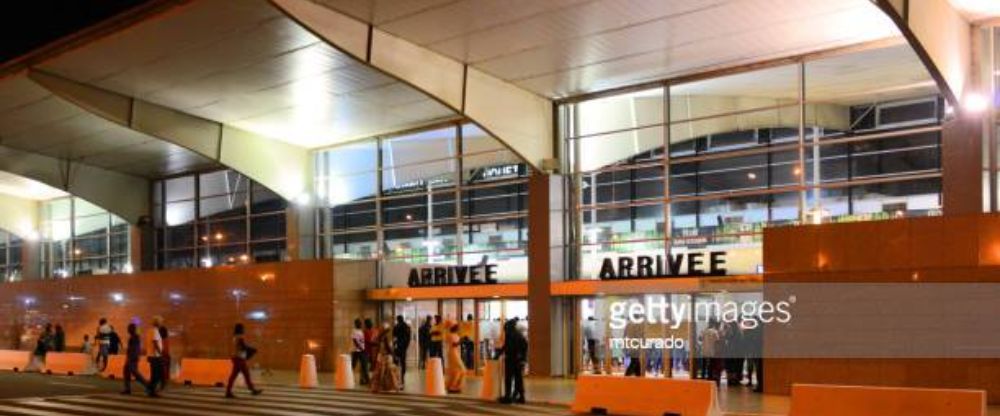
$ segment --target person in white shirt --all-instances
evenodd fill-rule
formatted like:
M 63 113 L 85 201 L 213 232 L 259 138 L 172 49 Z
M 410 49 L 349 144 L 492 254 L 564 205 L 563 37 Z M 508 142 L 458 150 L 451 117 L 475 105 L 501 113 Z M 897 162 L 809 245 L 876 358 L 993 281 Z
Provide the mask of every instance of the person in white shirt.
M 362 322 L 360 318 L 354 320 L 354 327 L 351 334 L 352 350 L 351 348 L 352 368 L 356 368 L 360 362 L 361 367 L 360 384 L 366 386 L 369 382 L 369 371 L 368 358 L 365 352 L 365 341 L 364 334 L 362 330 Z
M 106 368 L 111 347 L 111 337 L 112 329 L 106 318 L 100 318 L 95 339 L 98 345 L 98 351 L 95 362 L 100 370 L 102 371 Z
M 704 379 L 713 380 L 718 384 L 720 380 L 719 363 L 719 359 L 717 358 L 718 346 L 720 339 L 720 332 L 718 331 L 719 323 L 714 319 L 709 322 L 708 328 L 703 331 L 701 335 L 701 373 Z
M 152 326 L 148 333 L 149 343 L 146 352 L 148 356 L 147 359 L 150 365 L 150 375 L 149 384 L 154 387 L 162 384 L 165 376 L 163 371 L 164 367 L 162 363 L 162 347 L 163 349 L 162 337 L 160 333 L 160 326 L 162 326 L 163 317 L 155 316 L 152 321 Z

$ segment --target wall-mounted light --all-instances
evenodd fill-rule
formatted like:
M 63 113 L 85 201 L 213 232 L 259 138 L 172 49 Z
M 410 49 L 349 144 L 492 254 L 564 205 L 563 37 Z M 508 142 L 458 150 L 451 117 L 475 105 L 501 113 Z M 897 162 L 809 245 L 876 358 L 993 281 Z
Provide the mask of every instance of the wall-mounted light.
M 969 92 L 965 97 L 963 101 L 962 109 L 968 112 L 975 114 L 981 113 L 989 107 L 989 100 L 983 95 L 976 92 Z
M 263 321 L 268 319 L 268 314 L 264 311 L 260 310 L 256 310 L 248 313 L 246 316 L 247 319 L 257 321 Z
M 170 300 L 175 301 L 179 301 L 183 300 L 183 295 L 177 292 L 170 292 L 168 296 Z
M 130 263 L 125 263 L 122 268 L 122 272 L 126 274 L 131 274 L 134 272 L 134 268 L 132 264 Z
M 212 260 L 210 257 L 206 257 L 201 260 L 203 267 L 210 268 L 214 265 Z
M 123 303 L 125 299 L 124 294 L 120 292 L 114 292 L 109 295 L 112 300 L 113 301 L 117 303 Z

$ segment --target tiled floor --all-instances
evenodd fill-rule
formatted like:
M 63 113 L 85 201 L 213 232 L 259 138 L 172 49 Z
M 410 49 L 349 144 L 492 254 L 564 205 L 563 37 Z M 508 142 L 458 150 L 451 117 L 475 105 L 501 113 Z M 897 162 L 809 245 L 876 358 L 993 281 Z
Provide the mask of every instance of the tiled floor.
M 790 407 L 790 397 L 755 393 L 747 387 L 722 388 L 720 390 L 720 406 L 727 415 L 732 416 L 756 415 L 765 416 L 787 415 Z M 574 383 L 573 379 L 553 378 L 549 379 L 527 378 L 526 387 L 529 402 L 542 404 L 567 405 L 572 401 L 574 393 Z M 274 383 L 293 384 L 297 382 L 297 374 L 292 372 L 277 372 L 269 376 L 262 376 L 265 382 Z M 407 375 L 406 392 L 418 394 L 422 393 L 423 379 L 422 374 L 412 371 Z M 480 377 L 468 377 L 466 387 L 461 395 L 469 397 L 478 397 L 480 390 Z M 333 374 L 320 374 L 320 384 L 333 384 Z M 988 410 L 988 416 L 1000 416 L 1000 406 L 991 406 Z

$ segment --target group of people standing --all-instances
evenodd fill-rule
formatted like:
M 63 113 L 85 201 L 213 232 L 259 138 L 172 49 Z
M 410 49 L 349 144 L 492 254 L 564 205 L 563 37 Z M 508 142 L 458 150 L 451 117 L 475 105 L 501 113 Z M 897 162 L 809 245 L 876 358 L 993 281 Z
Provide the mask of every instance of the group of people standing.
M 387 392 L 403 390 L 407 363 L 407 352 L 413 337 L 411 328 L 401 315 L 396 317 L 394 324 L 384 323 L 380 329 L 376 327 L 371 319 L 355 319 L 351 335 L 352 349 L 352 365 L 360 374 L 360 385 L 369 385 L 372 392 Z M 475 322 L 470 314 L 465 321 L 446 321 L 439 315 L 427 316 L 417 331 L 418 353 L 418 369 L 425 369 L 429 358 L 439 358 L 445 366 L 445 388 L 450 393 L 461 393 L 464 388 L 466 372 L 474 366 Z M 518 321 L 515 317 L 506 323 L 495 351 L 494 359 L 505 357 L 505 392 L 500 401 L 506 403 L 525 403 L 523 378 L 524 366 L 527 359 L 527 340 L 517 327 Z
M 762 392 L 764 377 L 762 351 L 763 332 L 761 324 L 751 328 L 745 328 L 737 323 L 721 323 L 715 320 L 710 320 L 707 327 L 699 336 L 696 365 L 693 377 L 701 379 L 711 380 L 720 383 L 724 371 L 727 386 L 733 386 L 742 385 L 745 378 L 747 386 L 753 386 L 756 392 Z M 753 379 L 755 374 L 757 379 L 755 384 Z

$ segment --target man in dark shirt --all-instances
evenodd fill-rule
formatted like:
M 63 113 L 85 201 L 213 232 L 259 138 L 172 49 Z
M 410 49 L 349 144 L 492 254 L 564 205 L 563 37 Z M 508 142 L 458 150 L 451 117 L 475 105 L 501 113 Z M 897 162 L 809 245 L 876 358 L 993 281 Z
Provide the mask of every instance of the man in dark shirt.
M 153 397 L 157 397 L 154 387 L 138 372 L 138 365 L 141 354 L 142 341 L 137 332 L 135 323 L 130 323 L 127 328 L 128 334 L 128 338 L 126 352 L 126 362 L 123 371 L 124 389 L 121 393 L 127 395 L 131 394 L 131 383 L 133 378 L 145 389 L 148 396 Z
M 419 351 L 418 364 L 418 369 L 424 369 L 429 351 L 431 340 L 431 316 L 428 315 L 423 323 L 418 330 L 418 347 Z
M 401 385 L 405 385 L 405 376 L 407 364 L 406 360 L 407 356 L 407 352 L 412 335 L 410 326 L 404 320 L 402 314 L 396 317 L 396 324 L 392 331 L 394 343 L 394 355 L 399 366 L 401 377 Z

